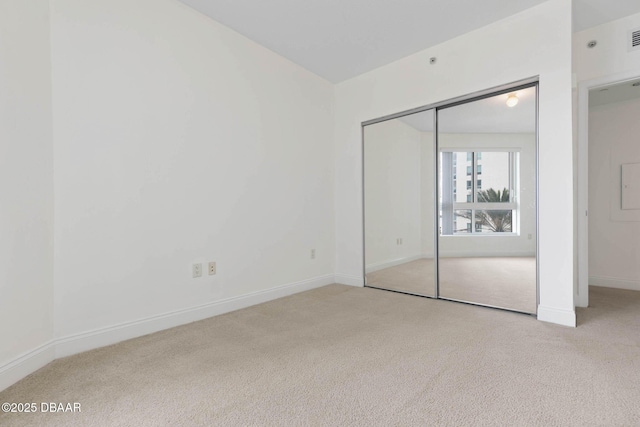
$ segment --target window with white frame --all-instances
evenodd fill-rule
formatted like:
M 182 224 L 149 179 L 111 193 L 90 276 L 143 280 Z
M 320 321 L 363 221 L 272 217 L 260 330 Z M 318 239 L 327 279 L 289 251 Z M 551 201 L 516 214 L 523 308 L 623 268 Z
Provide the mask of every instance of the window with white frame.
M 518 209 L 517 192 L 519 177 L 519 153 L 515 151 L 492 150 L 484 149 L 480 151 L 441 150 L 441 196 L 440 229 L 441 235 L 486 235 L 499 233 L 506 234 L 514 234 L 517 230 Z

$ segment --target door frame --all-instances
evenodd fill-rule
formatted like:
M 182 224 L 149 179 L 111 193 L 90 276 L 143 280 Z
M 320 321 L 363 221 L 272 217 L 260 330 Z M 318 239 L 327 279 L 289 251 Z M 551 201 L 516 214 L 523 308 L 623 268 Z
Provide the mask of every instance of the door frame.
M 577 222 L 576 244 L 577 252 L 577 269 L 578 275 L 574 295 L 574 305 L 578 307 L 588 307 L 589 301 L 589 223 L 588 219 L 589 197 L 589 99 L 589 92 L 595 89 L 636 80 L 640 77 L 639 71 L 630 71 L 583 81 L 578 83 L 577 133 L 577 180 L 576 184 L 577 194 L 577 206 L 576 210 Z

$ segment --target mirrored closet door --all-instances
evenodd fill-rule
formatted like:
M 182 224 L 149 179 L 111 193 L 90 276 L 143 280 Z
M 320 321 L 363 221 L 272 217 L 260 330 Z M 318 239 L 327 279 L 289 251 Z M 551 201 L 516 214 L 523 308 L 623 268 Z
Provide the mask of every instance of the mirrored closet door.
M 364 126 L 364 200 L 365 268 L 366 286 L 425 296 L 436 297 L 435 233 L 436 189 L 436 156 L 434 136 L 434 110 L 429 110 Z
M 537 307 L 537 82 L 523 84 L 439 104 L 367 122 L 363 126 L 364 254 L 365 286 L 410 294 L 451 300 L 535 314 Z
M 535 314 L 537 306 L 536 255 L 536 86 L 449 107 L 438 109 L 439 196 L 439 297 Z

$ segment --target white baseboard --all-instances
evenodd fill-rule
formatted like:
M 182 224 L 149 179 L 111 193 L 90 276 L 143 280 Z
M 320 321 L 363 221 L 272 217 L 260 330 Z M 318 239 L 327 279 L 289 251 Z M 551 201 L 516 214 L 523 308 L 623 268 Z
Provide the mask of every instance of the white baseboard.
M 329 274 L 241 296 L 213 302 L 198 306 L 166 313 L 139 320 L 124 323 L 55 339 L 27 353 L 0 367 L 0 392 L 6 388 L 57 358 L 68 356 L 178 326 L 251 306 L 327 285 L 335 283 L 335 275 Z
M 333 277 L 335 278 L 335 283 L 352 286 L 359 287 L 364 287 L 364 281 L 362 277 L 355 276 L 342 274 L 337 274 Z
M 538 305 L 537 318 L 538 320 L 570 327 L 576 327 L 576 319 L 575 310 L 559 309 L 560 308 L 549 307 Z
M 365 269 L 367 274 L 369 273 L 388 268 L 403 264 L 420 259 L 426 257 L 420 254 L 413 256 L 395 259 L 393 260 L 380 262 L 367 265 Z
M 640 281 L 611 277 L 601 276 L 589 276 L 589 285 L 612 288 L 631 290 L 640 291 Z
M 5 389 L 54 360 L 55 356 L 55 350 L 53 340 L 40 346 L 33 350 L 23 354 L 12 361 L 0 367 L 0 391 Z
M 217 301 L 198 306 L 162 314 L 143 319 L 64 337 L 56 340 L 56 358 L 63 357 L 145 335 L 189 323 L 226 313 L 312 289 L 334 283 L 334 275 L 326 275 L 240 296 Z

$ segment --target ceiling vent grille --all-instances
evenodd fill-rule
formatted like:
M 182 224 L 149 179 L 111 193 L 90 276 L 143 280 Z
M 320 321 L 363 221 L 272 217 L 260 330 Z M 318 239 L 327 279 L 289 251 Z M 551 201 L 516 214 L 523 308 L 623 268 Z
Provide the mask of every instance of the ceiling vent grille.
M 638 50 L 640 50 L 640 28 L 636 28 L 638 29 L 631 30 L 629 33 L 629 48 L 628 46 L 629 51 Z

